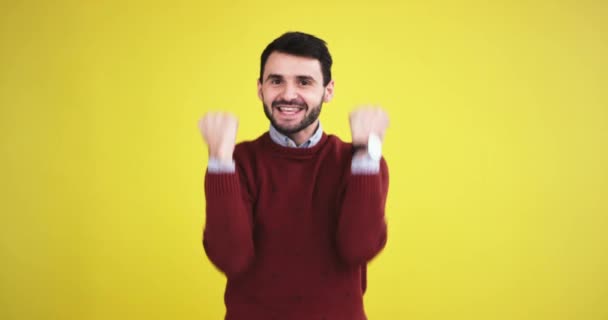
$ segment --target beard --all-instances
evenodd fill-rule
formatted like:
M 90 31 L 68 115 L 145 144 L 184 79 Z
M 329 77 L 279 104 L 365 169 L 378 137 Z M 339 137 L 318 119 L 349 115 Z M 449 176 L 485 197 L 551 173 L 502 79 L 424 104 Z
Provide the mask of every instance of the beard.
M 310 126 L 312 124 L 319 118 L 322 107 L 323 97 L 317 106 L 309 109 L 309 105 L 304 102 L 291 101 L 279 100 L 272 102 L 272 106 L 270 107 L 263 103 L 264 112 L 266 116 L 276 130 L 284 135 L 288 136 L 299 132 Z M 276 105 L 291 105 L 298 106 L 304 109 L 304 112 L 308 112 L 300 122 L 294 125 L 288 126 L 280 125 L 273 116 L 272 111 Z

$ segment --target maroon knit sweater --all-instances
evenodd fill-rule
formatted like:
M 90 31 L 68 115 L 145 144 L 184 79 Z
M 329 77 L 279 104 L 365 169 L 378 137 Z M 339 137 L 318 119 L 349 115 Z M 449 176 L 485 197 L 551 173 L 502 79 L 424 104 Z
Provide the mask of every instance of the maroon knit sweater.
M 353 151 L 352 145 L 332 135 L 324 135 L 319 143 L 310 148 L 290 148 L 277 145 L 266 132 L 256 140 L 237 144 L 234 154 L 236 173 L 206 173 L 205 180 L 206 205 L 206 222 L 203 238 L 205 252 L 214 265 L 227 276 L 227 285 L 225 293 L 226 319 L 236 320 L 303 319 L 359 320 L 366 319 L 363 303 L 363 294 L 366 289 L 366 264 L 384 248 L 388 236 L 384 215 L 385 203 L 388 190 L 388 171 L 385 159 L 380 160 L 380 174 L 353 175 L 350 170 Z

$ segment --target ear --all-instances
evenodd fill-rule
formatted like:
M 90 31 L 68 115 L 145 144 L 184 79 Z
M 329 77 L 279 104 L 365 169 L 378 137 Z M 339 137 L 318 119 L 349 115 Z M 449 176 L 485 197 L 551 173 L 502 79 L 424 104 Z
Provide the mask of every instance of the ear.
M 334 92 L 334 80 L 332 79 L 325 88 L 325 92 L 323 101 L 325 102 L 329 102 L 332 100 Z
M 257 89 L 258 96 L 261 101 L 263 101 L 262 84 L 260 80 L 261 79 L 258 79 L 257 83 L 257 87 L 258 91 Z

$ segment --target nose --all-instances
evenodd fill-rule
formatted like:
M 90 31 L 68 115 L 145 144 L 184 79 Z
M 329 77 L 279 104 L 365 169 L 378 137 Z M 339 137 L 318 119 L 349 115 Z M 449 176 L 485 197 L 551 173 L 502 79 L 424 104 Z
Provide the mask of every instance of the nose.
M 297 98 L 298 96 L 297 89 L 293 84 L 287 83 L 286 85 L 285 83 L 284 89 L 282 93 L 282 98 L 287 101 L 291 101 Z

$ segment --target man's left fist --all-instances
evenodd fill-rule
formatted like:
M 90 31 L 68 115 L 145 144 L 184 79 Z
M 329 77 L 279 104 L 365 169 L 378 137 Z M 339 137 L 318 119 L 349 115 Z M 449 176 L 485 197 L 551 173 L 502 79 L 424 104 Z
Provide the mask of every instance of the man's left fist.
M 356 109 L 349 114 L 351 132 L 353 145 L 367 145 L 370 134 L 375 134 L 382 140 L 389 123 L 388 115 L 384 110 L 378 107 L 366 106 Z

